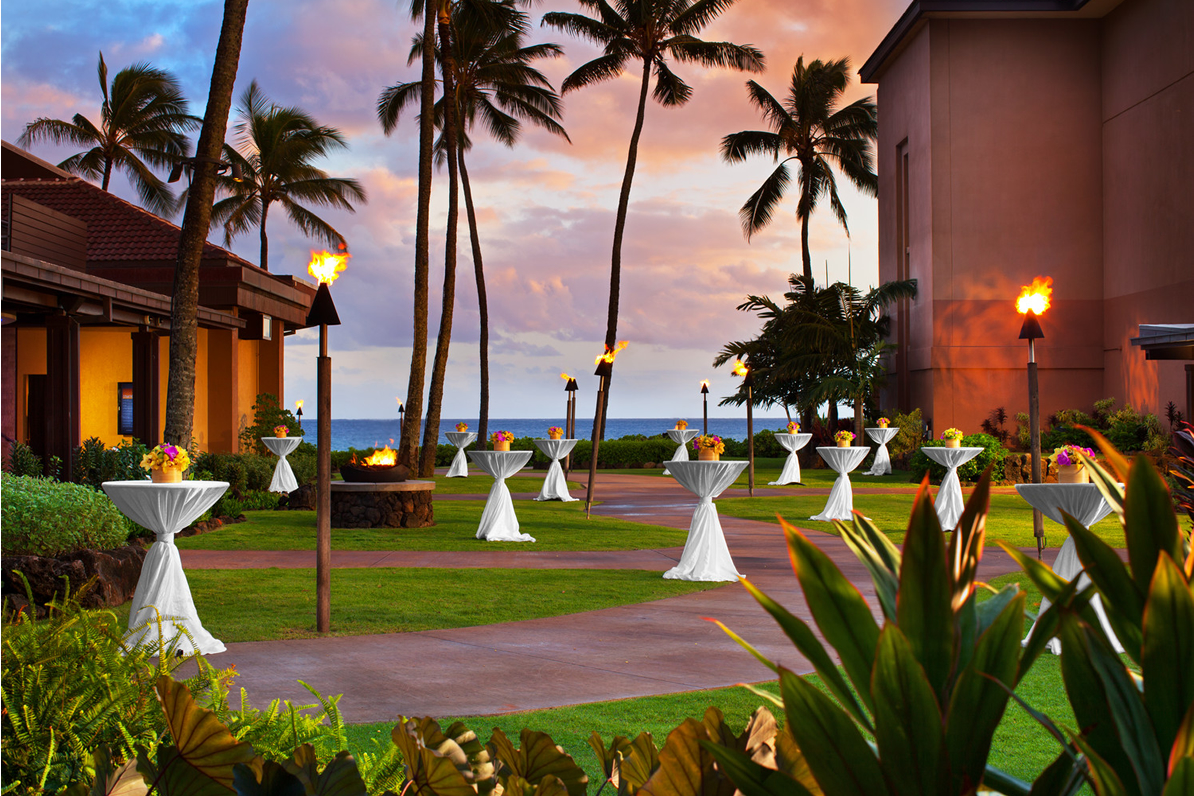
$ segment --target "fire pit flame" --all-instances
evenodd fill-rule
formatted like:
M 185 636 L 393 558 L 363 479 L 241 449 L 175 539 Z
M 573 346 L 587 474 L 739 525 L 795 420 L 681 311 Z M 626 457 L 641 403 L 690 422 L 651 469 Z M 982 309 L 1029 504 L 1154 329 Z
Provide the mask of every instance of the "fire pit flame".
M 369 467 L 391 467 L 397 464 L 397 452 L 386 445 L 382 450 L 376 450 L 371 454 L 358 462 L 355 454 L 352 459 L 352 463 L 358 466 Z

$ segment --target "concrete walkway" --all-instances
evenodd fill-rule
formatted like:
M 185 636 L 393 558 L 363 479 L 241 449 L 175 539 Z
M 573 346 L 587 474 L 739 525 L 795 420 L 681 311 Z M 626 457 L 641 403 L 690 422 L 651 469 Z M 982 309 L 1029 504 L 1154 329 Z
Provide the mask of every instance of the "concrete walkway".
M 729 584 L 704 592 L 597 611 L 512 623 L 409 633 L 228 644 L 228 652 L 211 658 L 213 665 L 238 669 L 236 683 L 259 701 L 281 697 L 308 704 L 312 697 L 297 681 L 302 679 L 325 695 L 344 694 L 339 704 L 348 722 L 391 721 L 399 715 L 454 716 L 492 714 L 717 687 L 771 679 L 772 673 L 704 617 L 717 617 L 771 658 L 800 673 L 812 669 L 740 584 Z M 334 552 L 333 566 L 366 567 L 638 568 L 659 571 L 672 567 L 681 549 L 579 553 L 543 553 L 527 551 L 411 552 Z M 773 524 L 722 517 L 726 538 L 739 571 L 798 616 L 812 622 L 790 566 L 781 530 Z M 696 499 L 671 479 L 625 475 L 598 475 L 596 513 L 687 530 Z M 182 550 L 184 567 L 227 567 L 314 566 L 314 554 L 306 551 L 232 552 Z M 871 602 L 875 603 L 868 574 L 839 538 L 813 529 L 809 534 Z M 986 579 L 1017 569 L 1001 550 L 986 549 L 980 575 Z

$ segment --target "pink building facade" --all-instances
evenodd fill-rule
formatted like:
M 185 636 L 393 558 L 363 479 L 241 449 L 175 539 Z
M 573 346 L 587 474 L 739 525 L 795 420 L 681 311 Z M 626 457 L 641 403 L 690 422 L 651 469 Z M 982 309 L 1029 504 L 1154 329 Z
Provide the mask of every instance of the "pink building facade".
M 1194 3 L 1189 0 L 923 0 L 914 2 L 860 71 L 864 82 L 878 83 L 880 279 L 917 278 L 920 296 L 896 309 L 892 334 L 898 349 L 883 406 L 920 407 L 937 432 L 952 425 L 972 432 L 999 405 L 1011 415 L 1027 410 L 1026 343 L 1017 339 L 1021 321 L 1013 300 L 1037 275 L 1054 278 L 1053 306 L 1041 319 L 1046 339 L 1037 342 L 1042 418 L 1067 407 L 1090 411 L 1095 400 L 1110 397 L 1160 415 L 1171 400 L 1189 419 L 1194 366 L 1179 360 L 1146 360 L 1145 351 L 1131 344 L 1140 324 L 1194 324 Z

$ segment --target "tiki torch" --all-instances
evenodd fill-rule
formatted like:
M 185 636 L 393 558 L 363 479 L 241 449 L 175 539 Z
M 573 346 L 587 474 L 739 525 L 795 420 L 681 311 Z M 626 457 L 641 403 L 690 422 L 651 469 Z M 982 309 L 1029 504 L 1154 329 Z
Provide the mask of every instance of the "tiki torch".
M 586 518 L 590 515 L 591 507 L 593 500 L 595 475 L 597 467 L 600 432 L 603 420 L 603 400 L 609 377 L 612 373 L 612 366 L 618 352 L 628 345 L 627 341 L 619 341 L 614 349 L 610 349 L 607 345 L 604 354 L 596 356 L 595 363 L 597 367 L 595 373 L 599 378 L 599 385 L 597 395 L 591 445 L 591 457 L 586 498 Z
M 709 390 L 709 384 L 708 380 L 701 380 L 701 392 L 703 400 L 703 435 L 708 436 L 708 410 L 707 405 Z
M 302 431 L 303 403 L 303 400 L 300 399 L 296 401 L 296 416 L 298 423 L 300 427 L 300 435 Z
M 400 397 L 396 397 L 396 401 L 398 404 L 398 411 L 400 418 L 399 443 L 399 450 L 402 450 L 402 436 L 404 429 L 404 414 L 405 410 L 404 405 Z
M 578 388 L 574 379 L 566 373 L 561 373 L 560 377 L 565 380 L 566 404 L 566 411 L 564 432 L 567 439 L 574 439 L 575 427 L 575 393 Z M 570 453 L 565 457 L 563 467 L 566 474 L 570 471 Z
M 1018 339 L 1028 340 L 1028 363 L 1027 368 L 1029 399 L 1029 417 L 1032 479 L 1033 483 L 1042 483 L 1042 461 L 1040 439 L 1038 370 L 1035 358 L 1035 340 L 1045 337 L 1037 317 L 1050 307 L 1052 278 L 1048 277 L 1035 277 L 1031 286 L 1023 286 L 1016 303 L 1017 311 L 1025 316 Z M 1038 560 L 1042 558 L 1045 540 L 1042 513 L 1034 507 L 1033 516 L 1034 536 L 1037 542 Z
M 317 359 L 317 547 L 316 554 L 317 593 L 316 616 L 317 632 L 325 633 L 330 631 L 331 506 L 331 457 L 330 430 L 331 408 L 331 363 L 327 347 L 328 325 L 341 325 L 330 291 L 330 285 L 344 268 L 350 255 L 345 251 L 339 254 L 313 251 L 308 268 L 310 274 L 318 279 L 319 285 L 305 325 L 319 327 L 319 353 Z
M 749 367 L 740 360 L 736 360 L 732 371 L 733 375 L 744 377 L 743 385 L 747 391 L 747 427 L 748 465 L 748 485 L 749 495 L 753 498 L 754 480 L 754 455 L 753 432 L 753 374 Z

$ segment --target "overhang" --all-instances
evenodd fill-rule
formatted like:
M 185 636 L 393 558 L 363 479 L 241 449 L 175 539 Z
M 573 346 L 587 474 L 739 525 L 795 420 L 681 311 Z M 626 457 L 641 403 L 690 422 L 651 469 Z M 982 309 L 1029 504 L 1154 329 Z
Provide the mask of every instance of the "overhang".
M 1141 347 L 1145 352 L 1146 360 L 1194 360 L 1194 324 L 1140 324 L 1139 329 L 1139 336 L 1131 339 L 1131 345 Z

